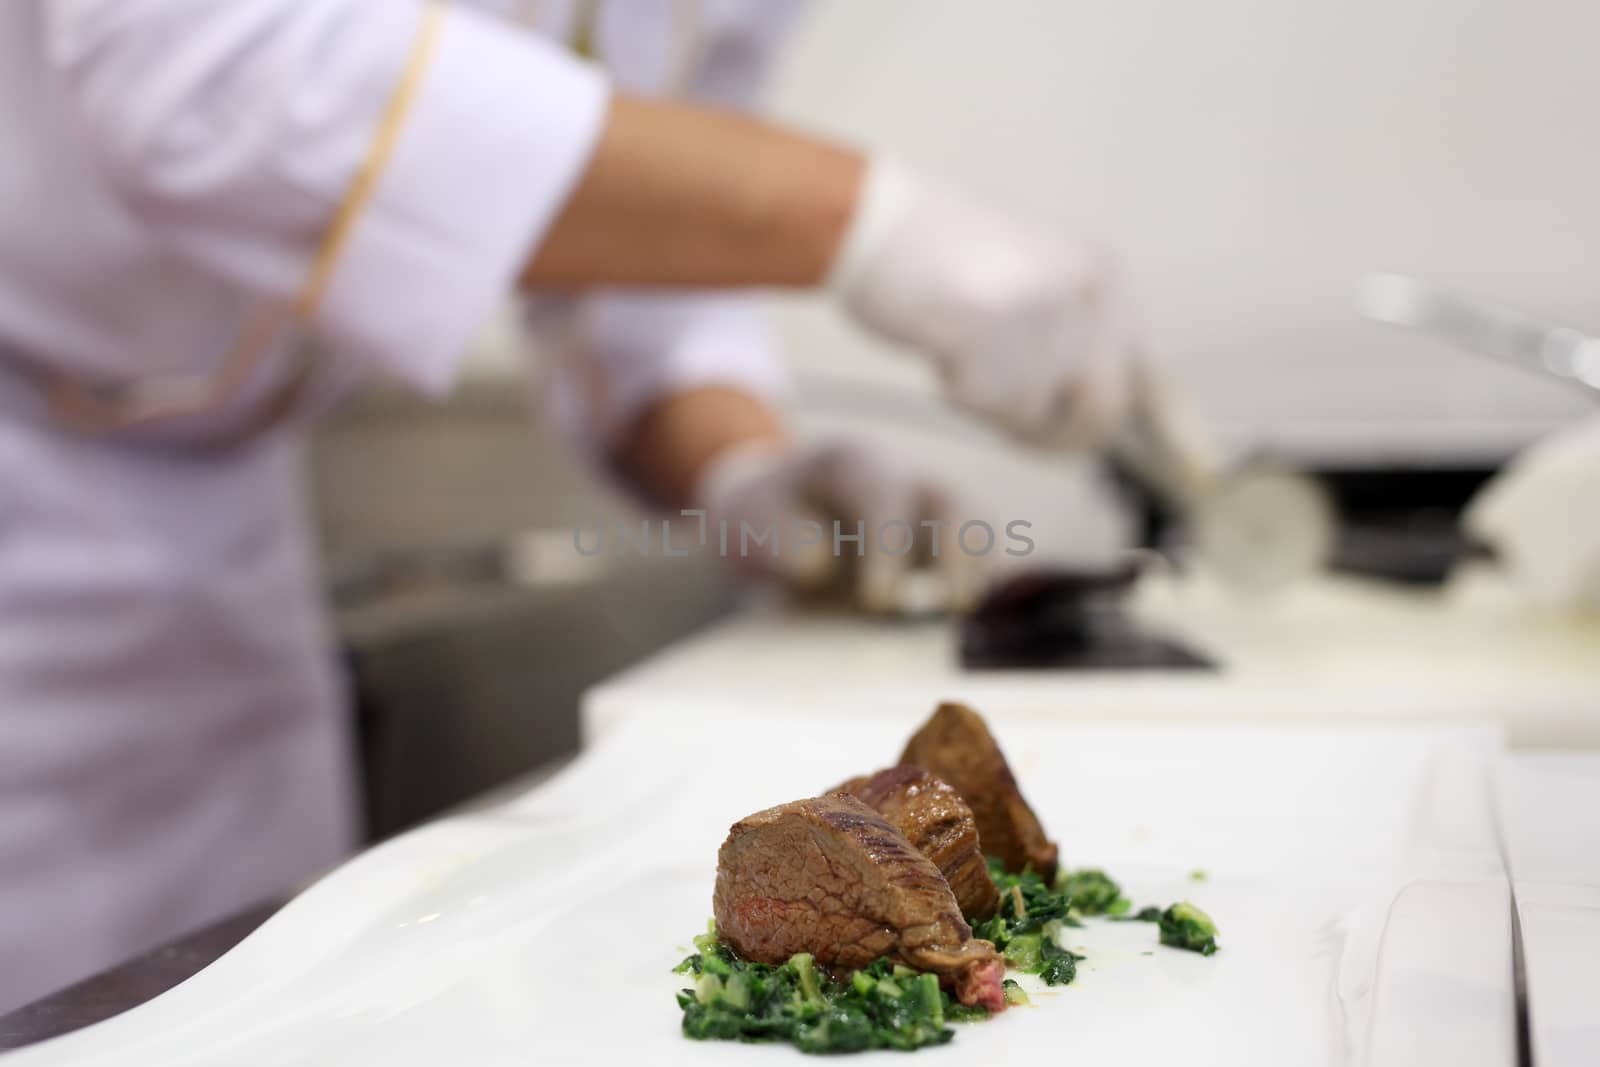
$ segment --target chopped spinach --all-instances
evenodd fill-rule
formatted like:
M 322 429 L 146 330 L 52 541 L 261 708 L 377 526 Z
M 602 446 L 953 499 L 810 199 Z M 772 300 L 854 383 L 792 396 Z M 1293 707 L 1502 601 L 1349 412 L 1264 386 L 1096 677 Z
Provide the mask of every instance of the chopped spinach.
M 1069 897 L 1073 910 L 1082 915 L 1118 915 L 1127 911 L 1131 905 L 1122 895 L 1120 886 L 1100 869 L 1085 869 L 1071 872 L 1061 871 L 1056 880 L 1056 889 Z
M 1187 902 L 1180 902 L 1169 907 L 1161 915 L 1159 921 L 1159 937 L 1161 944 L 1192 951 L 1208 956 L 1218 951 L 1216 941 L 1217 929 L 1213 920 L 1196 906 Z
M 965 1005 L 947 995 L 944 1011 L 945 1023 L 962 1023 L 983 1021 L 989 1019 L 991 1014 L 988 1009 L 980 1005 Z
M 1069 984 L 1076 977 L 1076 962 L 1083 958 L 1062 947 L 1058 940 L 1064 927 L 1081 925 L 1072 914 L 1072 901 L 1067 893 L 1047 885 L 1041 876 L 1029 869 L 1017 874 L 1006 872 L 998 860 L 989 858 L 989 870 L 999 892 L 1000 904 L 996 915 L 978 924 L 974 935 L 993 942 L 1010 967 L 1025 973 L 1037 974 L 1049 985 Z
M 938 978 L 882 959 L 840 978 L 818 969 L 810 955 L 798 953 L 781 965 L 746 962 L 718 939 L 714 923 L 693 941 L 696 951 L 674 968 L 674 973 L 694 976 L 694 985 L 677 994 L 684 1035 L 698 1040 L 783 1041 L 807 1053 L 839 1053 L 878 1049 L 910 1050 L 949 1042 L 955 1034 L 947 1024 L 989 1019 L 989 1009 L 962 1004 L 940 988 Z M 1218 951 L 1215 922 L 1195 905 L 1182 901 L 1164 910 L 1147 906 L 1135 912 L 1116 882 L 1099 869 L 1063 872 L 1052 886 L 1030 869 L 1010 874 L 992 857 L 988 867 L 999 893 L 998 913 L 974 926 L 974 934 L 993 943 L 1011 969 L 1039 976 L 1049 986 L 1073 983 L 1078 962 L 1086 959 L 1059 944 L 1065 928 L 1083 926 L 1077 916 L 1102 916 L 1112 921 L 1158 923 L 1160 944 L 1209 955 Z M 1014 980 L 1004 980 L 1005 999 L 1009 1005 L 1028 1004 L 1028 996 Z
M 714 925 L 694 942 L 699 951 L 679 964 L 674 973 L 698 975 L 694 987 L 678 992 L 684 1035 L 701 1040 L 787 1041 L 806 1053 L 842 1053 L 884 1048 L 906 1050 L 948 1042 L 955 1034 L 945 1023 L 988 1019 L 988 1009 L 961 1005 L 939 988 L 938 978 L 881 959 L 838 980 L 817 969 L 809 954 L 797 954 L 779 966 L 745 961 L 717 939 Z
M 1053 955 L 1044 961 L 1038 973 L 1048 986 L 1070 984 L 1076 977 L 1076 963 L 1083 958 L 1063 949 L 1062 955 Z

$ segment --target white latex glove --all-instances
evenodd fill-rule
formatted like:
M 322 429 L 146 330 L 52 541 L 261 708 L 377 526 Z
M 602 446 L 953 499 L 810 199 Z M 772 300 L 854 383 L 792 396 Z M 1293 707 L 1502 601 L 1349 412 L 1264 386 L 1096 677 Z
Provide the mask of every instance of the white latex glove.
M 696 505 L 706 510 L 713 545 L 719 544 L 718 526 L 726 530 L 725 554 L 733 560 L 804 589 L 821 589 L 848 578 L 854 587 L 848 591 L 858 606 L 874 612 L 924 611 L 969 607 L 979 591 L 986 560 L 963 553 L 956 539 L 965 516 L 957 513 L 952 496 L 929 480 L 884 456 L 879 448 L 861 441 L 837 439 L 817 444 L 786 447 L 755 445 L 729 450 L 712 461 L 695 490 Z M 755 531 L 779 530 L 775 554 L 770 543 L 741 542 L 741 524 Z M 865 541 L 834 541 L 834 521 L 847 536 L 864 530 Z M 917 548 L 906 551 L 912 530 L 917 534 Z M 946 524 L 934 530 L 924 522 Z
M 1127 364 L 1135 357 L 1136 335 L 1114 265 L 1107 254 L 1093 245 L 1056 238 L 972 200 L 958 190 L 914 174 L 887 160 L 871 163 L 856 212 L 830 273 L 829 286 L 844 306 L 864 326 L 927 357 L 940 374 L 951 402 L 994 422 L 1026 442 L 1044 447 L 1081 448 L 1099 445 L 1117 429 L 1128 402 Z
M 1524 452 L 1478 494 L 1463 517 L 1466 528 L 1475 539 L 1493 548 L 1511 575 L 1535 600 L 1548 605 L 1600 609 L 1600 419 L 1591 419 L 1542 441 Z

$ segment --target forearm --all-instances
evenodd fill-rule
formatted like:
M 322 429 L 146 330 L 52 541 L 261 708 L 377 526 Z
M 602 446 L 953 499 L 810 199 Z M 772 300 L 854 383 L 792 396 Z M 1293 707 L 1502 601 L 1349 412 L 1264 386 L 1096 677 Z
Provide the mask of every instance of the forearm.
M 853 213 L 864 166 L 861 155 L 741 115 L 618 95 L 612 102 L 603 132 L 581 180 L 529 262 L 520 280 L 525 288 L 575 288 L 598 285 L 661 286 L 807 286 L 819 283 L 827 272 Z
M 786 445 L 788 437 L 779 415 L 761 399 L 752 394 L 730 387 L 705 387 L 670 394 L 645 410 L 613 451 L 613 458 L 620 472 L 651 499 L 671 508 L 695 506 L 694 487 L 711 462 L 730 449 L 752 444 Z

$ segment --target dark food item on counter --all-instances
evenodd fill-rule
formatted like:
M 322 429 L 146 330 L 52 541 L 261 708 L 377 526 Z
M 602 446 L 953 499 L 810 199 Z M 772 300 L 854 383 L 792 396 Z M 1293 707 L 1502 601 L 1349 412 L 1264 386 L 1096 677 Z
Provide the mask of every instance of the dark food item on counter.
M 955 788 L 974 814 L 983 853 L 999 858 L 1007 871 L 1020 871 L 1028 865 L 1048 883 L 1056 877 L 1058 847 L 1047 838 L 1036 816 L 1023 797 L 1005 757 L 983 719 L 971 709 L 956 703 L 943 703 L 908 742 L 900 762 L 924 768 Z
M 997 890 L 989 874 L 972 810 L 952 786 L 918 766 L 904 765 L 850 780 L 833 791 L 853 795 L 880 814 L 939 869 L 949 885 L 966 920 L 974 923 L 994 915 L 998 902 Z
M 1073 982 L 1085 958 L 1064 943 L 1091 917 L 1158 924 L 1161 944 L 1209 955 L 1217 952 L 1215 923 L 1190 903 L 1133 911 L 1117 882 L 1100 869 L 1058 870 L 1058 853 L 1020 792 L 1003 753 L 981 717 L 962 704 L 946 703 L 911 737 L 899 766 L 847 781 L 828 795 L 772 807 L 734 823 L 719 851 L 712 923 L 674 973 L 694 976 L 693 986 L 677 992 L 684 1036 L 697 1040 L 784 1041 L 807 1053 L 842 1053 L 889 1048 L 907 1051 L 947 1043 L 955 1034 L 945 1024 L 983 1019 L 1030 998 L 1006 973 L 1008 967 L 1055 987 Z
M 823 967 L 861 969 L 882 956 L 940 976 L 962 1003 L 1004 1010 L 1004 963 L 991 943 L 975 939 L 939 869 L 878 814 L 855 797 L 837 795 L 792 802 L 759 812 L 735 823 L 719 852 L 713 907 L 718 935 L 740 958 L 779 965 L 798 953 L 810 953 Z
M 1157 634 L 1145 633 L 1133 620 L 1123 604 L 1140 572 L 1132 566 L 1109 572 L 1038 570 L 1021 573 L 993 588 L 961 625 L 960 649 L 962 666 L 975 670 L 1048 669 L 1210 669 L 1214 665 L 1191 650 Z

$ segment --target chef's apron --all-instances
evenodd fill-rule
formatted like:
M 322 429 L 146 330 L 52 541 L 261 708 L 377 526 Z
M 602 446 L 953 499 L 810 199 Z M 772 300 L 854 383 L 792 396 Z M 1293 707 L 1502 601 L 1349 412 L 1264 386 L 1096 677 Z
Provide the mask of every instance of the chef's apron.
M 322 606 L 300 462 L 303 436 L 291 422 L 224 448 L 178 434 L 84 435 L 63 429 L 25 373 L 27 358 L 0 352 L 0 859 L 0 1012 L 292 886 L 335 863 L 355 841 L 351 749 L 332 634 Z
M 35 51 L 37 8 L 9 7 L 0 23 L 0 112 L 36 166 L 0 170 L 0 203 L 48 205 L 48 181 L 73 210 L 52 223 L 56 243 L 38 247 L 38 277 L 13 271 L 0 298 L 14 336 L 0 339 L 0 1013 L 299 884 L 334 865 L 355 843 L 354 767 L 335 641 L 324 609 L 301 465 L 307 423 L 356 381 L 356 367 L 301 358 L 304 323 L 171 254 L 102 190 L 76 143 L 29 124 L 69 122 Z M 125 362 L 107 358 L 64 313 L 73 298 L 87 302 L 99 332 L 121 320 L 134 343 Z M 115 307 L 121 271 L 130 272 L 127 306 Z M 127 410 L 158 415 L 122 424 Z

